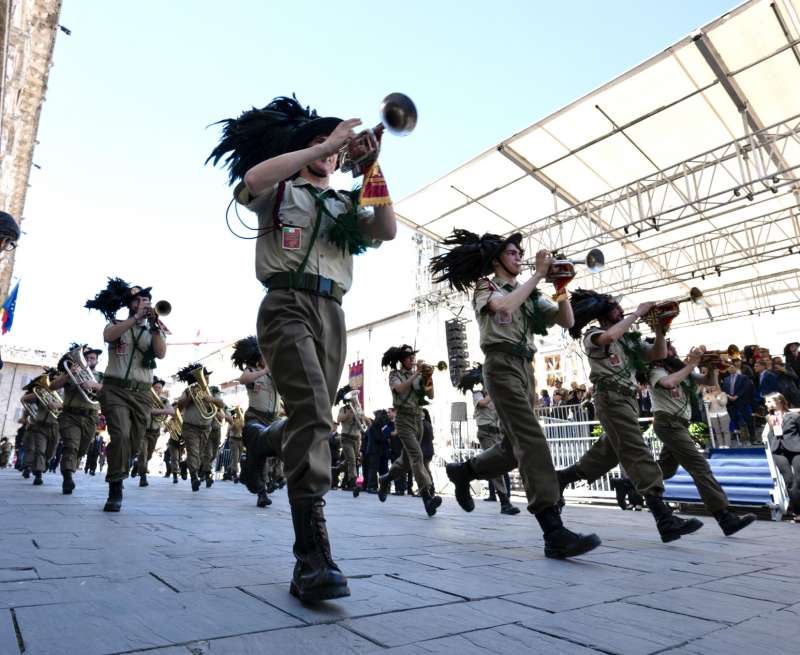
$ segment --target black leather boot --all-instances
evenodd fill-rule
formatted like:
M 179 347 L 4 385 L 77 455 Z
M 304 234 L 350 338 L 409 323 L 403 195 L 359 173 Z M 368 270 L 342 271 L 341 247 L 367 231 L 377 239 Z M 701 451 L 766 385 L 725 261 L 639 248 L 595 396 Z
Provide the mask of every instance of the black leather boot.
M 177 472 L 173 472 L 172 475 L 173 480 L 173 484 L 177 484 L 178 482 L 178 474 Z
M 148 482 L 146 473 L 144 473 L 140 475 L 139 486 L 141 487 L 145 487 L 149 486 L 149 482 Z
M 266 426 L 256 421 L 251 421 L 247 423 L 243 431 L 243 441 L 248 453 L 240 474 L 240 481 L 245 484 L 251 493 L 258 494 L 264 487 L 263 472 L 267 457 L 280 457 L 280 450 L 286 419 L 282 419 Z
M 392 480 L 387 472 L 387 474 L 378 476 L 378 497 L 381 502 L 385 502 L 390 490 Z
M 470 460 L 462 463 L 450 463 L 446 465 L 446 472 L 447 476 L 454 486 L 454 491 L 457 502 L 464 511 L 469 512 L 473 511 L 475 506 L 474 501 L 471 496 L 470 481 L 477 479 Z
M 119 512 L 121 508 L 123 496 L 123 491 L 122 480 L 109 482 L 109 493 L 108 498 L 102 511 L 111 512 Z
M 63 475 L 62 489 L 62 494 L 67 495 L 71 495 L 75 487 L 71 471 L 64 471 L 62 475 Z
M 567 468 L 555 471 L 557 474 L 560 491 L 558 506 L 564 508 L 565 502 L 563 494 L 567 486 L 582 479 L 582 475 L 578 472 L 577 465 L 572 465 Z
M 290 593 L 304 602 L 312 603 L 337 598 L 350 596 L 346 578 L 332 559 L 323 509 L 325 504 L 324 499 L 312 499 L 293 500 L 290 504 L 295 535 L 293 551 L 297 560 L 290 588 Z
M 38 486 L 43 485 L 42 472 L 39 472 L 35 471 L 34 474 L 33 486 Z
M 497 495 L 496 488 L 492 481 L 489 481 L 488 490 L 489 488 L 489 494 L 485 499 L 484 497 L 484 502 L 497 502 Z
M 442 504 L 442 498 L 434 494 L 431 487 L 428 488 L 420 489 L 419 494 L 420 497 L 423 501 L 426 512 L 429 516 L 434 516 L 438 507 Z
M 199 491 L 201 482 L 196 473 L 194 472 L 190 472 L 191 480 L 191 487 L 193 492 Z
M 726 536 L 730 536 L 754 522 L 757 518 L 755 514 L 751 513 L 739 516 L 727 509 L 714 513 L 715 518 Z
M 498 490 L 496 493 L 499 498 L 500 502 L 500 513 L 508 515 L 515 515 L 520 513 L 520 509 L 512 504 L 508 496 Z
M 31 471 L 29 467 L 24 467 L 22 473 L 22 477 L 25 479 L 29 479 Z
M 213 474 L 210 472 L 206 474 L 206 477 L 205 482 L 206 488 L 210 488 L 213 484 L 214 482 Z
M 559 509 L 555 506 L 539 512 L 535 515 L 544 533 L 545 555 L 550 558 L 563 559 L 584 554 L 592 550 L 602 543 L 596 534 L 585 535 L 573 532 L 564 527 L 560 516 Z
M 268 495 L 266 489 L 262 489 L 258 494 L 257 501 L 257 507 L 262 508 L 266 507 L 272 504 L 272 502 Z
M 690 534 L 700 529 L 704 524 L 696 518 L 684 519 L 674 515 L 672 511 L 664 502 L 662 498 L 658 496 L 649 495 L 645 497 L 645 502 L 656 520 L 659 533 L 664 544 L 678 539 L 684 535 Z

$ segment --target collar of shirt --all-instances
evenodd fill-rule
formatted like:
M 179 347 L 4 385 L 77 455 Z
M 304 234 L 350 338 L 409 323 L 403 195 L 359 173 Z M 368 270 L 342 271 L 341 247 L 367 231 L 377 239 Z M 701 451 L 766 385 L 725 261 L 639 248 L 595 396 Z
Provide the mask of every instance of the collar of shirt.
M 339 192 L 329 187 L 325 189 L 320 189 L 312 184 L 310 181 L 300 176 L 299 176 L 292 181 L 292 185 L 296 187 L 309 187 L 314 194 L 322 198 L 333 197 L 339 197 Z
M 517 280 L 508 280 L 496 275 L 492 278 L 492 282 L 495 287 L 500 288 L 508 292 L 513 291 L 518 285 Z

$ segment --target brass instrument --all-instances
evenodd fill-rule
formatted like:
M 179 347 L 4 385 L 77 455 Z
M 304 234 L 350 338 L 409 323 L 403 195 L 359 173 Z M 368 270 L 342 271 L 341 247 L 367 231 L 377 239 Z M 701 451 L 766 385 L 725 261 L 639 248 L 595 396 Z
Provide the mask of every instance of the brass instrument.
M 575 265 L 586 265 L 589 272 L 594 273 L 598 273 L 605 266 L 605 259 L 602 251 L 598 248 L 590 250 L 584 261 L 566 258 L 560 254 L 555 254 L 547 274 L 545 281 L 550 283 L 554 283 L 559 280 L 567 279 L 571 279 L 576 276 Z
M 412 100 L 407 96 L 401 93 L 391 93 L 384 98 L 380 107 L 381 123 L 374 128 L 362 131 L 343 145 L 339 152 L 339 166 L 342 172 L 352 172 L 353 178 L 364 174 L 377 159 L 380 151 L 380 139 L 384 129 L 397 136 L 405 136 L 411 133 L 415 128 L 418 116 L 417 110 Z
M 239 432 L 244 427 L 245 423 L 244 413 L 242 409 L 239 405 L 235 405 L 232 411 L 233 425 Z
M 671 323 L 680 313 L 680 304 L 686 302 L 691 302 L 696 305 L 701 306 L 705 306 L 702 291 L 696 287 L 691 287 L 689 297 L 678 300 L 670 300 L 657 303 L 647 315 L 642 318 L 651 329 L 655 330 L 655 325 L 659 323 L 665 333 L 669 330 Z
M 163 322 L 160 317 L 167 316 L 171 313 L 172 309 L 171 303 L 165 300 L 160 300 L 153 305 L 150 309 L 150 313 L 148 319 L 153 326 L 157 327 L 167 334 L 171 334 L 170 331 Z
M 217 407 L 212 398 L 205 375 L 203 367 L 200 366 L 191 371 L 191 375 L 195 378 L 195 382 L 187 387 L 187 392 L 197 408 L 203 420 L 208 421 L 214 419 L 217 413 Z
M 174 416 L 164 415 L 165 417 L 164 427 L 168 431 L 171 440 L 180 443 L 182 440 L 182 428 L 183 424 L 182 417 L 180 410 L 176 406 Z
M 715 368 L 720 371 L 726 371 L 732 364 L 732 359 L 726 351 L 716 350 L 706 350 L 703 354 L 700 361 L 700 366 L 704 366 L 710 368 Z
M 363 418 L 363 411 L 360 405 L 358 394 L 358 390 L 352 390 L 344 395 L 343 398 L 351 408 L 356 418 L 359 422 L 360 431 L 365 432 L 368 428 Z
M 84 388 L 84 384 L 88 382 L 94 383 L 98 382 L 93 373 L 87 364 L 84 355 L 82 346 L 76 346 L 67 353 L 63 365 L 63 369 L 86 401 L 94 407 L 99 409 L 99 403 L 93 390 Z
M 426 396 L 433 399 L 433 375 L 434 371 L 444 371 L 448 369 L 447 363 L 443 360 L 438 362 L 435 366 L 427 364 L 422 360 L 417 360 L 417 370 L 420 374 L 420 390 L 422 397 Z
M 41 406 L 47 410 L 54 419 L 58 419 L 63 407 L 63 402 L 59 395 L 50 389 L 50 381 L 47 373 L 43 373 L 34 380 L 31 386 L 32 392 Z M 24 404 L 26 408 L 35 420 L 38 413 L 32 405 Z
M 152 408 L 161 410 L 164 409 L 164 403 L 162 399 L 151 386 L 150 391 L 149 400 Z M 151 415 L 152 419 L 164 426 L 166 423 L 168 416 L 167 414 L 160 414 L 158 415 Z

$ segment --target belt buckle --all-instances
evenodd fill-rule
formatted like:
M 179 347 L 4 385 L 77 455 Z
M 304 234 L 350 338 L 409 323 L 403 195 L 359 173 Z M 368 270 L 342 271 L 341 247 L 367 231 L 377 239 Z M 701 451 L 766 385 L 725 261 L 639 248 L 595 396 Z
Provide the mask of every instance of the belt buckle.
M 328 295 L 332 295 L 333 282 L 331 279 L 319 276 L 318 281 L 318 292 Z

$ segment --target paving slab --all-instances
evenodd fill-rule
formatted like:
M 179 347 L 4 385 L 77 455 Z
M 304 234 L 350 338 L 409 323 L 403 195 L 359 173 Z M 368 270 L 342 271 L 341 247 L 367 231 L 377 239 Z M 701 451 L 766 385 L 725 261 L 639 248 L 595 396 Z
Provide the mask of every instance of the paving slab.
M 278 655 L 340 655 L 344 653 L 371 653 L 376 651 L 376 644 L 346 629 L 336 625 L 316 625 L 307 627 L 279 630 L 187 644 L 187 652 L 193 655 L 265 655 L 271 653 Z M 157 650 L 154 655 L 162 655 Z
M 752 574 L 712 581 L 698 586 L 703 589 L 708 589 L 750 599 L 759 599 L 789 605 L 800 602 L 800 581 L 795 578 L 786 579 L 758 574 Z

